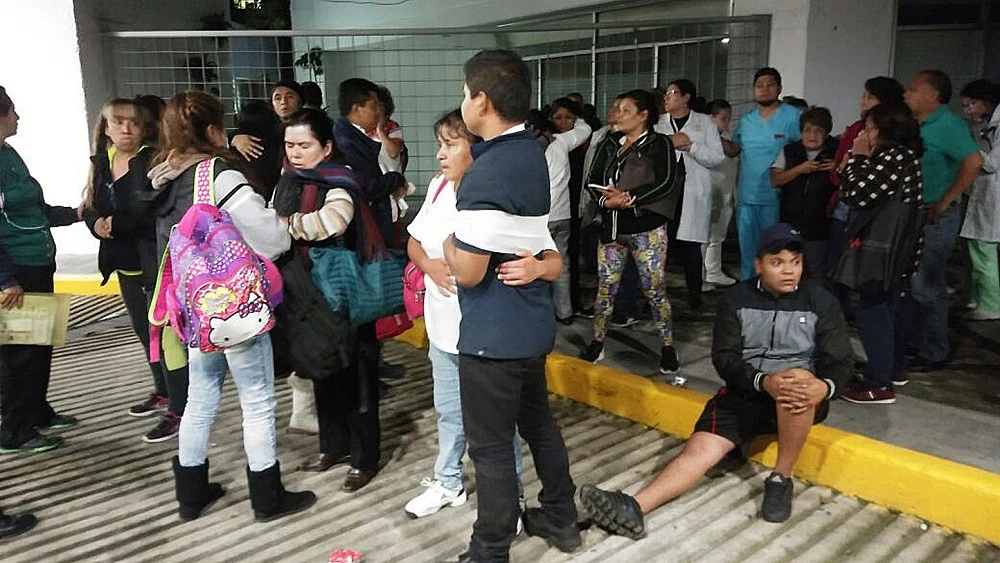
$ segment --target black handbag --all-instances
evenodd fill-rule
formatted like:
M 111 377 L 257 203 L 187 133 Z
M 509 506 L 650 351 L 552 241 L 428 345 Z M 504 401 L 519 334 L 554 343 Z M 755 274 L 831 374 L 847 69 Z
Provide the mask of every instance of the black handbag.
M 275 309 L 276 323 L 272 336 L 286 356 L 287 361 L 300 377 L 313 380 L 326 379 L 350 366 L 352 359 L 350 353 L 350 338 L 351 326 L 346 316 L 333 312 L 329 307 L 325 298 L 313 282 L 311 274 L 300 253 L 293 250 L 285 263 L 279 266 L 284 285 L 282 303 Z
M 856 291 L 888 291 L 897 286 L 898 282 L 912 267 L 920 244 L 923 227 L 924 211 L 918 204 L 902 202 L 902 189 L 899 189 L 893 198 L 872 209 L 858 208 L 852 209 L 846 226 L 847 246 L 832 276 L 832 280 Z

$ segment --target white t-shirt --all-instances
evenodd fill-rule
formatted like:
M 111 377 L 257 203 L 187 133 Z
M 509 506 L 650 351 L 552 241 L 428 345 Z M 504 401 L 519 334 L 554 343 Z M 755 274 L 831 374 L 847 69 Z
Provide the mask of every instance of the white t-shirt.
M 429 184 L 424 202 L 417 215 L 408 227 L 409 234 L 421 243 L 422 248 L 430 259 L 440 259 L 444 257 L 443 245 L 445 240 L 454 233 L 457 213 L 454 183 L 439 175 L 433 178 Z M 429 275 L 425 274 L 424 279 L 426 287 L 424 314 L 427 334 L 430 341 L 434 346 L 444 352 L 458 354 L 457 347 L 461 317 L 461 312 L 457 295 L 444 296 Z
M 781 170 L 785 170 L 787 167 L 787 162 L 785 156 L 784 150 L 778 152 L 778 154 L 775 161 L 770 168 Z M 807 160 L 813 160 L 819 155 L 820 151 L 819 149 L 815 150 L 807 150 Z

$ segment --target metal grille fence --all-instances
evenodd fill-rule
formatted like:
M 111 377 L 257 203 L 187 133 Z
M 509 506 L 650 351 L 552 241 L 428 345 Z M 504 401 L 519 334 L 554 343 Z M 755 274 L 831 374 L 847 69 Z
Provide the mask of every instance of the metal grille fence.
M 397 108 L 393 118 L 402 125 L 410 157 L 407 175 L 418 188 L 425 187 L 437 169 L 432 123 L 445 111 L 458 107 L 462 97 L 463 63 L 478 51 L 489 48 L 514 49 L 533 67 L 535 98 L 539 107 L 571 92 L 581 92 L 603 117 L 610 101 L 625 90 L 663 86 L 672 79 L 689 78 L 707 99 L 722 97 L 731 101 L 737 114 L 751 105 L 751 74 L 766 63 L 770 28 L 768 16 L 708 20 L 658 21 L 603 24 L 545 24 L 526 26 L 477 28 L 350 31 L 119 32 L 106 34 L 106 46 L 117 96 L 154 94 L 165 98 L 189 89 L 204 89 L 222 98 L 233 127 L 238 109 L 248 100 L 269 98 L 269 90 L 278 79 L 314 80 L 323 88 L 329 114 L 337 115 L 336 93 L 339 82 L 352 76 L 364 77 L 390 88 Z

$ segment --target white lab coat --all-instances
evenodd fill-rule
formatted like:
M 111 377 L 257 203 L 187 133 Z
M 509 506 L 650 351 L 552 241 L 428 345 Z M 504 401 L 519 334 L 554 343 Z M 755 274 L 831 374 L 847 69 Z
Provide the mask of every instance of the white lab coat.
M 988 150 L 981 150 L 984 168 L 973 184 L 969 198 L 965 217 L 960 236 L 969 239 L 991 242 L 1000 242 L 1000 106 L 994 112 L 987 128 L 989 141 Z
M 709 115 L 692 111 L 683 127 L 678 131 L 685 133 L 691 140 L 691 147 L 689 151 L 677 151 L 683 160 L 686 172 L 681 216 L 676 239 L 701 243 L 708 243 L 711 220 L 712 204 L 712 183 L 709 169 L 719 165 L 725 158 L 720 136 L 716 126 Z M 654 128 L 657 132 L 666 135 L 671 135 L 675 133 L 671 124 L 669 114 L 663 114 Z

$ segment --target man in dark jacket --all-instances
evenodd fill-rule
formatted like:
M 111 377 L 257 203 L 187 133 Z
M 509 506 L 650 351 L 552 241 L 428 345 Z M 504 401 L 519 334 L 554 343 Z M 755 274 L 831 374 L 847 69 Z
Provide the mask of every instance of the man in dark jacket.
M 620 492 L 604 491 L 588 484 L 581 488 L 581 499 L 596 523 L 612 532 L 639 540 L 645 533 L 643 516 L 694 487 L 708 470 L 732 453 L 745 458 L 749 444 L 759 434 L 778 434 L 778 457 L 773 472 L 766 478 L 762 517 L 768 522 L 783 522 L 790 517 L 793 488 L 791 473 L 812 425 L 826 419 L 830 402 L 845 386 L 853 367 L 847 328 L 837 300 L 819 285 L 807 281 L 801 284 L 803 244 L 800 234 L 787 224 L 779 223 L 762 232 L 754 267 L 758 275 L 728 291 L 720 304 L 713 336 L 712 363 L 726 384 L 706 405 L 684 450 L 649 484 L 633 497 Z

